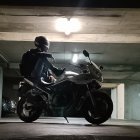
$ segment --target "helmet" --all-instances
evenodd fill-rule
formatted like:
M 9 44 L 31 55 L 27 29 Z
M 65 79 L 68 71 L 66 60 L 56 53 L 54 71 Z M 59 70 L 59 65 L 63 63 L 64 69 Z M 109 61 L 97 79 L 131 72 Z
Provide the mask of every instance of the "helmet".
M 36 47 L 40 49 L 42 50 L 40 51 L 47 51 L 49 48 L 49 43 L 50 45 L 49 41 L 45 38 L 47 37 L 42 36 L 38 36 L 36 37 L 34 42 Z

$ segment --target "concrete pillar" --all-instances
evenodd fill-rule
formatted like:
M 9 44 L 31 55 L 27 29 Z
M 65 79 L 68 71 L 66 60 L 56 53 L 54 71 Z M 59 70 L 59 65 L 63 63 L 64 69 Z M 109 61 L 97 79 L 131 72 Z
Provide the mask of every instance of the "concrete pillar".
M 116 119 L 124 119 L 124 106 L 125 108 L 124 103 L 125 99 L 124 101 L 125 94 L 124 93 L 124 84 L 119 84 L 117 87 L 112 89 L 111 92 L 111 96 L 113 103 L 113 112 L 111 118 Z
M 118 96 L 118 119 L 124 119 L 124 103 L 125 99 L 124 101 L 125 97 L 124 88 L 124 84 L 119 84 L 117 88 Z
M 0 117 L 1 119 L 2 107 L 2 98 L 3 84 L 3 71 L 1 67 L 0 68 Z
M 111 88 L 111 98 L 113 102 L 113 110 L 111 118 L 113 119 L 117 119 L 117 109 L 118 111 L 117 106 L 117 88 L 113 88 L 112 90 Z

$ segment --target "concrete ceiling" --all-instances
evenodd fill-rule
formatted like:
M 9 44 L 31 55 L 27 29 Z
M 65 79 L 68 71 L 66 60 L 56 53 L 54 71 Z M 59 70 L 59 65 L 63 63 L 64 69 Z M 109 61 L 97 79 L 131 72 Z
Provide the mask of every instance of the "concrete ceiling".
M 72 55 L 75 51 L 78 53 L 81 60 L 83 60 L 82 50 L 87 49 L 90 53 L 91 59 L 95 61 L 98 64 L 104 66 L 104 76 L 106 80 L 129 80 L 140 81 L 140 19 L 140 9 L 120 8 L 90 8 L 56 7 L 47 7 L 7 6 L 0 6 L 0 58 L 1 65 L 7 62 L 10 69 L 17 68 L 19 62 L 23 53 L 27 50 L 34 47 L 33 40 L 38 35 L 45 35 L 51 42 L 50 52 L 53 53 L 54 57 L 56 58 L 56 62 L 67 67 L 71 61 Z M 78 33 L 73 33 L 67 36 L 63 33 L 57 32 L 55 28 L 55 22 L 59 17 L 78 18 L 81 23 L 81 29 Z M 10 74 L 9 69 L 5 69 L 6 75 L 17 75 L 17 72 L 10 70 L 12 74 Z

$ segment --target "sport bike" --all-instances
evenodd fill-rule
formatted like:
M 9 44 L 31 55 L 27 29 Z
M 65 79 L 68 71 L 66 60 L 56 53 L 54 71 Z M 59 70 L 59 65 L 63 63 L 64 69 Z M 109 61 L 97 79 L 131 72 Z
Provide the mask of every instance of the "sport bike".
M 98 67 L 93 61 L 91 61 L 89 54 L 86 50 L 83 50 L 83 55 L 89 59 L 89 61 L 83 64 L 79 64 L 78 67 L 79 67 L 81 72 L 79 74 L 77 73 L 68 73 L 66 70 L 62 77 L 55 82 L 56 83 L 42 84 L 35 84 L 34 81 L 29 78 L 24 78 L 24 81 L 20 83 L 19 94 L 20 99 L 18 102 L 17 109 L 17 113 L 20 119 L 24 121 L 25 122 L 32 122 L 36 120 L 42 115 L 43 115 L 43 111 L 47 116 L 62 117 L 63 117 L 68 121 L 67 117 L 83 117 L 90 123 L 98 125 L 108 120 L 111 116 L 113 108 L 113 104 L 111 99 L 106 93 L 101 90 L 101 86 L 103 81 L 102 71 L 102 67 Z

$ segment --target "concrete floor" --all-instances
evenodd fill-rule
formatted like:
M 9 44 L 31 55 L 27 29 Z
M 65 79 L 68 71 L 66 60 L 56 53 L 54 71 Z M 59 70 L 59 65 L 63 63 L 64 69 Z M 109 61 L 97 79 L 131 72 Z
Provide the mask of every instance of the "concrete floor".
M 8 119 L 10 118 L 4 118 L 0 119 L 0 140 L 32 140 L 36 139 L 43 140 L 126 140 L 124 139 L 131 140 L 140 140 L 140 121 L 134 121 L 114 120 L 110 120 L 103 124 L 99 126 L 92 125 L 88 123 L 85 119 L 81 118 L 68 118 L 68 119 L 70 123 L 68 124 L 64 118 L 51 118 L 47 117 L 49 118 L 41 118 L 36 121 L 33 123 L 25 123 L 18 119 L 19 118 L 14 118 Z

